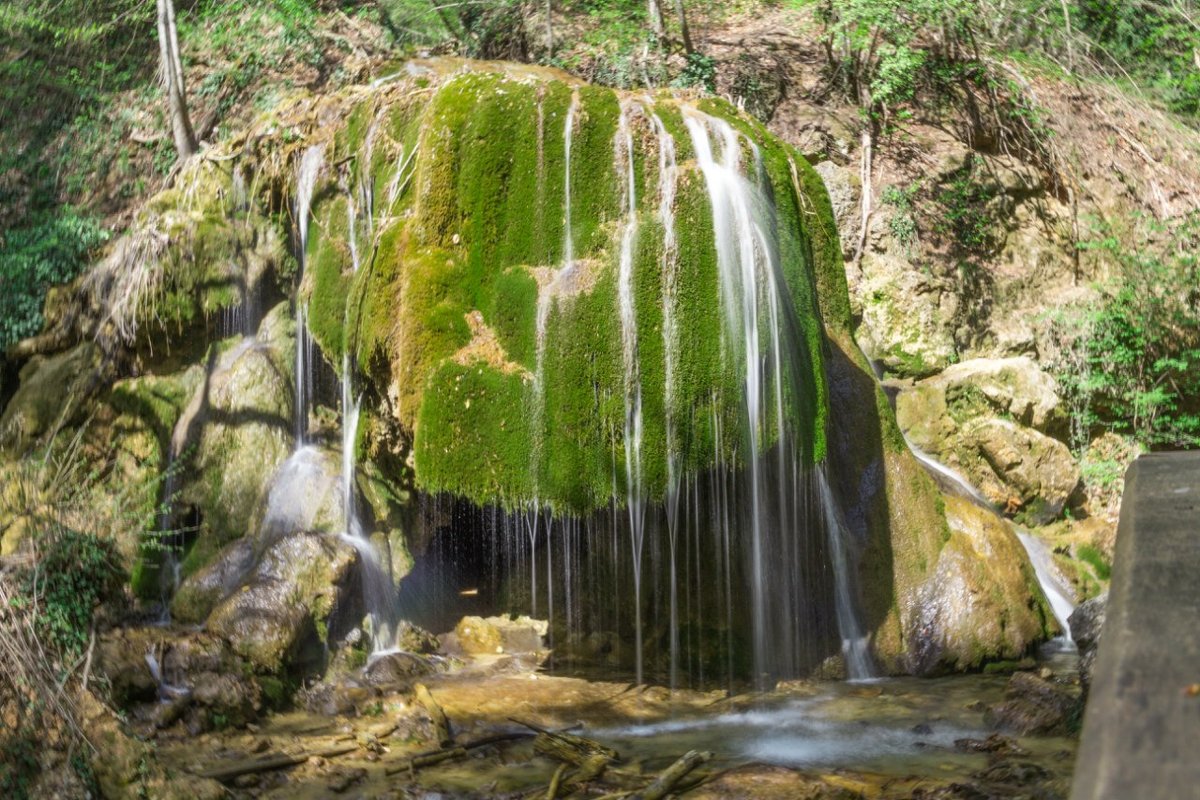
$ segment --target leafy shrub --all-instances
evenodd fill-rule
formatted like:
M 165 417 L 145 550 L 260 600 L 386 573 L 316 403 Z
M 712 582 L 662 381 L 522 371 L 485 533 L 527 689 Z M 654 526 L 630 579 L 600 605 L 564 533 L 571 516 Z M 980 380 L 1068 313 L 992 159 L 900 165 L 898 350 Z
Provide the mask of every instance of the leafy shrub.
M 1116 278 L 1100 288 L 1101 300 L 1067 309 L 1052 317 L 1052 332 L 1058 347 L 1052 365 L 1072 415 L 1073 444 L 1079 449 L 1097 429 L 1133 435 L 1144 446 L 1200 447 L 1200 289 L 1200 213 L 1166 227 L 1156 222 L 1148 223 L 1132 244 L 1102 224 L 1082 247 L 1114 262 Z
M 72 280 L 85 266 L 87 254 L 106 240 L 109 235 L 94 218 L 80 215 L 68 207 L 56 214 L 44 214 L 36 218 L 31 225 L 6 232 L 0 243 L 0 351 L 22 338 L 36 334 L 43 324 L 42 306 L 49 287 Z
M 41 543 L 41 560 L 26 577 L 23 594 L 25 598 L 40 600 L 40 607 L 35 623 L 39 637 L 63 655 L 65 662 L 77 657 L 88 644 L 91 619 L 96 606 L 118 589 L 123 576 L 110 543 L 92 534 L 66 529 L 52 531 L 48 541 Z
M 980 174 L 980 165 L 977 158 L 972 157 L 965 167 L 953 174 L 949 180 L 937 189 L 935 199 L 941 210 L 940 220 L 935 229 L 941 234 L 949 236 L 953 245 L 962 252 L 983 254 L 991 251 L 998 245 L 998 233 L 992 210 L 987 207 L 998 195 L 997 187 Z
M 672 86 L 677 88 L 700 87 L 710 92 L 715 91 L 716 69 L 716 62 L 714 58 L 697 52 L 687 53 L 686 67 L 672 82 Z
M 913 183 L 906 187 L 891 185 L 885 187 L 881 195 L 881 202 L 895 209 L 888 221 L 889 230 L 893 237 L 904 250 L 911 255 L 912 247 L 917 240 L 918 230 L 914 212 L 914 200 L 920 188 L 919 183 Z

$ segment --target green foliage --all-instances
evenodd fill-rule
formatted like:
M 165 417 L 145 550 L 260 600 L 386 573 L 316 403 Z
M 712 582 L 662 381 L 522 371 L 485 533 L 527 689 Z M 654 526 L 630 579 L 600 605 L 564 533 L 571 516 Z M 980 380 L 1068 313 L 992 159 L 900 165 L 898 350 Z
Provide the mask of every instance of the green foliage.
M 23 602 L 40 602 L 40 609 L 34 621 L 39 637 L 61 654 L 65 664 L 79 656 L 87 645 L 92 616 L 95 607 L 118 590 L 123 578 L 110 542 L 91 534 L 63 528 L 53 532 L 47 541 L 41 542 L 41 561 L 26 577 Z
M 982 172 L 982 163 L 978 157 L 972 156 L 966 165 L 936 189 L 934 199 L 939 208 L 938 221 L 934 228 L 937 232 L 950 238 L 951 242 L 960 253 L 968 255 L 981 255 L 992 251 L 998 245 L 999 233 L 994 210 L 988 206 L 998 195 L 998 189 Z
M 1132 3 L 1121 0 L 1081 0 L 1073 4 L 1073 22 L 1090 37 L 1097 52 L 1093 56 L 1103 67 L 1115 62 L 1122 71 L 1158 93 L 1173 110 L 1194 116 L 1200 114 L 1200 61 L 1196 55 L 1200 50 L 1200 7 L 1192 0 L 1166 0 Z
M 697 52 L 687 53 L 686 64 L 682 72 L 672 81 L 671 86 L 678 88 L 699 87 L 711 92 L 715 92 L 716 68 L 716 62 L 714 58 Z
M 1196 253 L 1200 247 L 1200 215 L 1194 215 L 1168 228 L 1150 222 L 1132 248 L 1106 226 L 1098 225 L 1095 237 L 1080 246 L 1114 262 L 1117 275 L 1111 283 L 1100 288 L 1101 302 L 1068 309 L 1052 318 L 1053 327 L 1059 347 L 1054 367 L 1073 414 L 1074 444 L 1078 450 L 1097 429 L 1131 434 L 1146 446 L 1200 446 L 1200 299 L 1197 295 L 1198 274 Z
M 885 187 L 881 195 L 881 202 L 895 209 L 888 220 L 889 231 L 898 244 L 911 256 L 913 245 L 917 242 L 918 232 L 914 211 L 914 200 L 920 189 L 920 184 L 915 182 L 906 187 L 891 185 Z
M 35 716 L 32 720 L 23 720 L 24 724 L 17 729 L 0 731 L 0 795 L 11 800 L 32 800 L 31 787 L 38 774 L 40 767 L 38 755 L 43 745 L 39 738 Z
M 1090 565 L 1098 578 L 1105 581 L 1109 580 L 1111 576 L 1111 564 L 1096 547 L 1089 545 L 1081 545 L 1076 550 L 1076 557 Z
M 833 67 L 864 112 L 874 119 L 884 117 L 898 105 L 911 99 L 917 87 L 919 74 L 927 59 L 927 53 L 919 39 L 933 31 L 942 31 L 953 34 L 963 31 L 976 11 L 976 0 L 826 0 L 818 5 L 818 14 L 826 24 L 829 54 L 834 58 Z
M 109 237 L 94 218 L 79 215 L 74 209 L 66 208 L 55 214 L 40 214 L 27 226 L 0 234 L 0 352 L 20 339 L 36 334 L 42 327 L 42 308 L 46 292 L 50 287 L 73 279 L 86 264 L 87 255 Z

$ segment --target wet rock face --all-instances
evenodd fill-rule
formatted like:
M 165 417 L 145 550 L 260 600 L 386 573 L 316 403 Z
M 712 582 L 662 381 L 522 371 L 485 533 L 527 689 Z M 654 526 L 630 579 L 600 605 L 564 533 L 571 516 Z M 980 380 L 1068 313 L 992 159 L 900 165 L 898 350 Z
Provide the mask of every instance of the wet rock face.
M 981 359 L 957 364 L 899 394 L 896 405 L 898 422 L 911 441 L 934 458 L 961 472 L 991 502 L 1031 524 L 1040 524 L 1058 516 L 1080 484 L 1081 472 L 1067 446 L 1051 436 L 1062 432 L 1066 421 L 1054 381 L 1027 358 Z
M 270 547 L 241 587 L 218 604 L 207 620 L 208 629 L 232 642 L 235 650 L 265 672 L 277 672 L 287 663 L 302 669 L 321 666 L 324 656 L 324 641 L 339 639 L 362 618 L 361 590 L 356 580 L 357 551 L 336 537 L 312 533 L 300 533 L 283 539 Z
M 1082 704 L 1081 695 L 1077 688 L 1049 681 L 1029 672 L 1018 672 L 1013 675 L 1006 690 L 1006 700 L 991 706 L 985 712 L 983 721 L 991 727 L 1010 731 L 1020 734 L 1040 734 L 1067 733 L 1076 723 Z
M 254 529 L 257 515 L 269 487 L 266 480 L 292 451 L 293 426 L 290 324 L 283 304 L 265 317 L 257 338 L 243 340 L 222 354 L 211 353 L 200 383 L 172 436 L 172 448 L 178 453 L 195 452 L 187 471 L 189 478 L 180 490 L 179 504 L 197 507 L 203 521 L 198 539 L 183 567 L 186 574 L 208 562 L 222 546 Z
M 929 674 L 950 669 L 971 669 L 980 667 L 985 661 L 1018 659 L 1028 651 L 1032 644 L 1046 638 L 1051 613 L 1030 599 L 1041 596 L 1035 589 L 1035 578 L 1017 538 L 1006 522 L 967 500 L 953 497 L 946 499 L 946 512 L 950 533 L 928 580 L 920 587 L 915 604 L 918 622 L 911 630 L 908 650 L 910 671 L 916 674 Z
M 1073 638 L 1079 650 L 1080 659 L 1079 663 L 1080 677 L 1085 689 L 1090 686 L 1103 628 L 1105 622 L 1108 591 L 1079 605 L 1071 615 L 1069 621 Z

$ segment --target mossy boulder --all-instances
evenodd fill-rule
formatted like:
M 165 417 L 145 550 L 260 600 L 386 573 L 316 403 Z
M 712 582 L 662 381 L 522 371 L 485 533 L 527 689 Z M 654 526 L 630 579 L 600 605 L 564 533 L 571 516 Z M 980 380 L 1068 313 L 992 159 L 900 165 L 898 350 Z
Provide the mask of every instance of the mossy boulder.
M 64 352 L 48 356 L 34 356 L 21 368 L 18 388 L 0 416 L 0 446 L 18 455 L 27 451 L 45 435 L 60 427 L 69 426 L 84 412 L 86 398 L 98 382 L 101 353 L 95 344 L 88 340 Z
M 1013 661 L 1025 655 L 1034 643 L 1044 640 L 1057 626 L 1020 543 L 1007 522 L 965 499 L 952 497 L 946 499 L 946 513 L 951 533 L 926 581 L 914 599 L 913 609 L 917 622 L 908 632 L 909 671 L 916 674 L 931 674 L 944 671 L 977 669 L 991 661 Z
M 313 533 L 298 533 L 281 539 L 269 548 L 240 587 L 216 606 L 207 620 L 207 628 L 231 642 L 235 650 L 258 669 L 268 673 L 280 672 L 286 667 L 305 671 L 323 668 L 325 645 L 331 635 L 337 640 L 362 619 L 361 593 L 355 568 L 358 558 L 355 549 L 335 536 Z
M 1019 513 L 1028 524 L 1040 524 L 1058 516 L 1077 489 L 1082 474 L 1067 446 L 1045 432 L 1062 433 L 1066 420 L 1053 380 L 1027 358 L 1003 359 L 980 359 L 956 365 L 899 393 L 896 404 L 897 420 L 913 444 L 950 467 L 960 471 L 989 501 L 1010 513 Z
M 187 481 L 180 490 L 178 504 L 197 508 L 201 521 L 200 531 L 184 562 L 184 573 L 191 573 L 210 560 L 222 546 L 253 531 L 269 486 L 267 479 L 291 453 L 294 435 L 292 396 L 292 360 L 294 344 L 286 338 L 292 327 L 286 323 L 286 307 L 277 308 L 263 321 L 258 339 L 244 339 L 211 349 L 205 365 L 204 375 L 175 434 L 178 452 L 188 458 Z

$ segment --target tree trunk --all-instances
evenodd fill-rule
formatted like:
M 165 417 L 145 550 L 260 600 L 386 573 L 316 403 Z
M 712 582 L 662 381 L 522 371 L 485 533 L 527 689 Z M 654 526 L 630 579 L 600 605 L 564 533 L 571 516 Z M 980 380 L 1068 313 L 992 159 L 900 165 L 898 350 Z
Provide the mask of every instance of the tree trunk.
M 686 17 L 683 0 L 675 0 L 675 7 L 680 26 L 682 42 L 686 53 L 690 54 L 694 52 L 694 47 L 691 39 L 690 30 Z
M 157 19 L 162 77 L 167 97 L 169 114 L 174 141 L 179 159 L 185 159 L 194 154 L 197 148 L 196 139 L 188 113 L 183 71 L 180 57 L 174 8 L 172 0 L 157 0 Z
M 552 20 L 552 0 L 546 0 L 545 4 L 546 22 L 546 44 L 549 57 L 553 57 L 554 49 L 554 44 Z
M 648 0 L 648 8 L 652 30 L 659 44 L 663 44 L 665 40 L 665 25 L 661 6 L 657 0 Z

